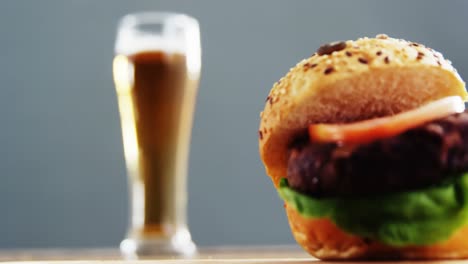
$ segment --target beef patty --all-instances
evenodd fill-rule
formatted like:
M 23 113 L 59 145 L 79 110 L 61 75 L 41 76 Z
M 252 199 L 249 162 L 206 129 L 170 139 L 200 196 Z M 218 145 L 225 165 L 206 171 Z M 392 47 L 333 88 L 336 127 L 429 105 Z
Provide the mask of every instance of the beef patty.
M 463 113 L 454 114 L 444 118 L 432 121 L 393 137 L 379 140 L 366 144 L 351 146 L 342 146 L 336 143 L 311 143 L 306 136 L 298 136 L 303 140 L 297 140 L 290 148 L 287 176 L 289 184 L 295 190 L 318 197 L 348 196 L 384 193 L 415 189 L 439 184 L 449 177 L 455 176 L 468 171 L 468 111 Z

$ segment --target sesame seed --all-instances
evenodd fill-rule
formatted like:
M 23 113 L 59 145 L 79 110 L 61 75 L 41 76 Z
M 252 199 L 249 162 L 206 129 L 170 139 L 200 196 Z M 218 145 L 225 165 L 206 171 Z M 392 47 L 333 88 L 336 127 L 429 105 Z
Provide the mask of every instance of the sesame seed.
M 358 58 L 358 61 L 363 64 L 368 64 L 368 60 L 364 58 Z
M 387 56 L 384 58 L 384 62 L 387 64 L 389 64 L 390 61 L 388 56 Z
M 345 52 L 346 56 L 351 57 L 352 55 L 352 53 L 348 51 Z
M 271 100 L 271 96 L 267 96 L 266 100 L 264 101 L 267 102 Z
M 308 63 L 306 63 L 303 65 L 304 71 L 308 71 L 306 70 L 311 69 L 317 66 L 317 65 L 316 63 L 312 64 Z
M 273 99 L 274 101 L 273 97 L 270 96 L 268 99 L 269 104 L 272 105 L 273 103 Z
M 418 52 L 417 57 L 417 58 L 415 59 L 420 60 L 424 57 L 425 54 L 422 52 Z
M 421 46 L 417 43 L 412 42 L 410 45 L 411 46 L 418 47 Z
M 322 55 L 329 55 L 336 51 L 340 51 L 346 48 L 346 42 L 340 41 L 342 42 L 334 42 L 325 44 L 319 47 L 316 53 L 321 56 Z
M 382 55 L 382 51 L 377 51 L 376 54 L 378 56 Z
M 378 39 L 387 39 L 388 37 L 388 35 L 384 34 L 379 34 L 375 37 Z
M 259 139 L 262 140 L 263 139 L 263 135 L 262 131 L 259 130 L 258 132 L 259 136 Z
M 324 70 L 324 74 L 327 75 L 333 72 L 334 70 L 335 69 L 331 66 L 329 67 L 328 67 Z
M 442 66 L 441 62 L 438 60 L 437 59 L 437 64 L 440 66 Z

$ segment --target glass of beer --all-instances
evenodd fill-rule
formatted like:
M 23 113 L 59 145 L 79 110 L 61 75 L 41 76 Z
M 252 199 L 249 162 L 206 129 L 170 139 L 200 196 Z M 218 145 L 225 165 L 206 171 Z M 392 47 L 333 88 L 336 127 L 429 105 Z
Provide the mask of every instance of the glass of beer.
M 189 150 L 193 116 L 201 65 L 201 54 L 199 28 L 197 20 L 184 14 L 157 12 L 147 12 L 127 15 L 120 20 L 115 46 L 115 57 L 113 61 L 113 75 L 116 88 L 122 131 L 124 151 L 129 183 L 131 216 L 127 237 L 120 243 L 121 252 L 126 256 L 170 255 L 175 256 L 189 256 L 196 253 L 196 247 L 192 240 L 187 224 L 187 174 Z

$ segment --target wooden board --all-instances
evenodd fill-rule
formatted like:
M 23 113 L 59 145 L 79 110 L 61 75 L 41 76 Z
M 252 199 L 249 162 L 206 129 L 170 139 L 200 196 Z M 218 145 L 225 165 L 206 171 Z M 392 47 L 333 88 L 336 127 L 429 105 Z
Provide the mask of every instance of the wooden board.
M 313 258 L 297 246 L 266 246 L 244 247 L 236 247 L 231 246 L 227 247 L 207 247 L 199 249 L 199 254 L 190 259 L 179 259 L 174 256 L 149 256 L 141 258 L 137 261 L 170 260 L 179 261 L 187 263 L 190 261 L 209 261 L 225 259 L 284 259 L 288 258 L 301 259 L 305 259 L 309 260 Z M 118 249 L 84 249 L 76 250 L 70 249 L 45 249 L 23 250 L 16 250 L 0 251 L 0 261 L 67 261 L 118 261 L 126 259 L 120 253 Z
M 0 251 L 0 261 L 8 263 L 40 264 L 44 263 L 71 264 L 83 263 L 98 264 L 127 264 L 131 263 L 146 264 L 213 264 L 223 263 L 244 264 L 257 264 L 270 263 L 274 264 L 287 263 L 301 264 L 304 263 L 311 263 L 318 264 L 322 262 L 310 256 L 297 246 L 267 246 L 263 247 L 226 247 L 202 248 L 199 255 L 191 259 L 180 259 L 173 257 L 161 257 L 155 256 L 142 259 L 136 259 L 126 260 L 121 257 L 117 249 L 99 249 L 77 250 L 52 249 L 42 250 L 24 250 Z M 468 264 L 468 260 L 459 260 L 455 261 L 412 261 L 380 262 L 363 262 L 366 264 L 392 264 L 396 263 L 403 264 L 425 263 L 442 264 Z M 334 262 L 328 261 L 322 263 L 331 264 L 343 264 L 344 262 Z M 346 262 L 352 264 L 357 264 L 361 262 Z

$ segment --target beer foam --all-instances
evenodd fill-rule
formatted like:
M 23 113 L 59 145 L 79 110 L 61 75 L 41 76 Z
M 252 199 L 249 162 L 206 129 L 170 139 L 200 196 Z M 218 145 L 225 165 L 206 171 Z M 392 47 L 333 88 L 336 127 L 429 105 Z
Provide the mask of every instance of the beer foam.
M 120 22 L 115 45 L 115 53 L 121 55 L 128 56 L 147 51 L 161 51 L 169 53 L 178 53 L 186 55 L 188 71 L 191 79 L 198 79 L 201 67 L 201 54 L 199 25 L 197 20 L 187 15 L 172 13 L 143 12 L 125 16 Z M 155 27 L 152 31 L 151 27 Z
M 120 23 L 116 41 L 115 50 L 116 54 L 129 55 L 144 51 L 161 51 L 177 53 L 186 53 L 188 48 L 187 35 L 192 30 L 194 24 L 198 28 L 198 22 L 190 17 L 182 14 L 166 13 L 160 13 L 142 12 L 144 13 L 131 14 L 124 17 Z M 151 26 L 160 27 L 157 33 L 151 31 Z
M 179 53 L 186 54 L 186 48 L 184 44 L 179 41 L 175 39 L 170 39 L 159 36 L 140 35 L 133 33 L 133 36 L 130 37 L 127 35 L 120 33 L 117 39 L 115 49 L 115 53 L 125 55 L 130 55 L 144 51 L 163 51 L 171 53 Z

